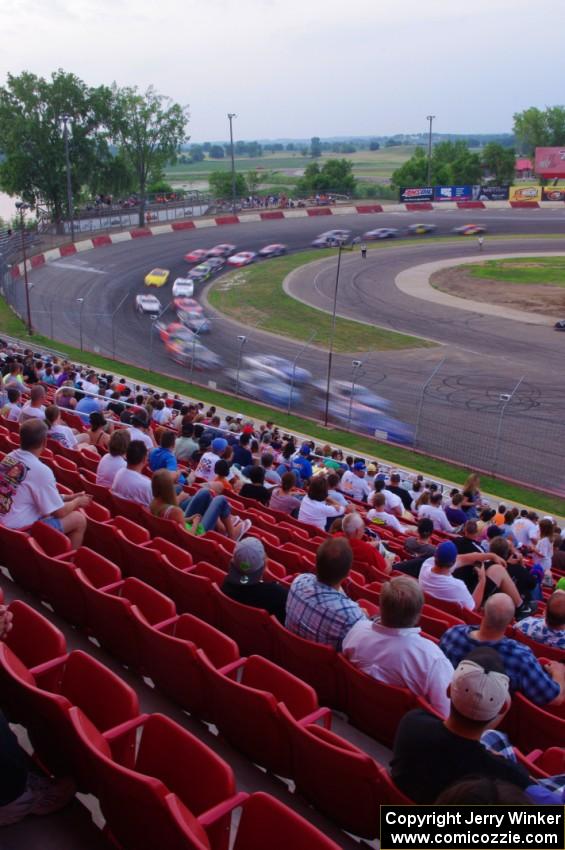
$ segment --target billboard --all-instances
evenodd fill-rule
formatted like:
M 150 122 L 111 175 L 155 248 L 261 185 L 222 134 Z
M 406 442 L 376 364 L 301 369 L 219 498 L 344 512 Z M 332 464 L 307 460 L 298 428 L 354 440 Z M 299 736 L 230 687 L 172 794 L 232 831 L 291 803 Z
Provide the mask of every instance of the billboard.
M 505 201 L 509 199 L 509 186 L 480 185 L 482 186 L 473 186 L 473 200 L 488 201 Z
M 561 177 L 565 178 L 565 146 L 561 147 L 536 147 L 535 152 L 535 172 L 538 176 L 545 177 L 552 177 L 556 178 Z
M 470 184 L 463 186 L 438 186 L 434 187 L 434 201 L 469 201 L 473 199 L 473 188 Z
M 415 188 L 401 187 L 399 190 L 399 199 L 400 203 L 411 203 L 432 202 L 434 199 L 434 187 L 423 187 Z
M 565 201 L 565 187 L 542 187 L 542 201 Z
M 509 187 L 509 198 L 510 202 L 531 202 L 540 201 L 542 197 L 542 187 L 535 185 L 517 185 Z

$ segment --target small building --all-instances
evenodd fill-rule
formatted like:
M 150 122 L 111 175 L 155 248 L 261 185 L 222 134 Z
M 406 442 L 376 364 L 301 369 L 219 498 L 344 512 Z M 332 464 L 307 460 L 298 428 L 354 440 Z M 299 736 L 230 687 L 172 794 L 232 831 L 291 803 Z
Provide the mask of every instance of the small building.
M 531 179 L 533 176 L 533 166 L 531 160 L 527 158 L 518 158 L 515 164 L 515 173 L 516 179 Z

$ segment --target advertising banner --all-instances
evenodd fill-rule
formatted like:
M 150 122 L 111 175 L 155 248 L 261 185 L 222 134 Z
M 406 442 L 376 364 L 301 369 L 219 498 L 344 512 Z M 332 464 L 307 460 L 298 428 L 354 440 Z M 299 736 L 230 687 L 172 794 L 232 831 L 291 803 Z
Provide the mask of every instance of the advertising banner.
M 517 185 L 509 187 L 509 198 L 510 202 L 531 202 L 540 201 L 542 197 L 542 187 L 535 185 Z
M 434 199 L 434 187 L 425 187 L 413 188 L 401 187 L 399 190 L 399 199 L 400 203 L 409 203 L 432 202 Z
M 470 184 L 465 186 L 438 186 L 434 187 L 434 201 L 469 201 L 473 199 L 473 188 Z
M 560 177 L 565 178 L 565 146 L 561 147 L 537 147 L 535 150 L 535 174 L 542 177 Z
M 565 201 L 565 187 L 542 187 L 542 201 Z
M 509 186 L 482 185 L 473 187 L 473 200 L 488 201 L 501 201 L 509 199 Z

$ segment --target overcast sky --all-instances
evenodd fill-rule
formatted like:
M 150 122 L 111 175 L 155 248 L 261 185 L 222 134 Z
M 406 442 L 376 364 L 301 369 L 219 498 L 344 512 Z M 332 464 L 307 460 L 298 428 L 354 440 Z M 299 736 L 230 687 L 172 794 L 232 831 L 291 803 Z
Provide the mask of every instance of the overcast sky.
M 541 107 L 564 102 L 565 54 L 562 35 L 565 18 L 564 0 L 393 0 L 117 0 L 0 0 L 0 85 L 9 72 L 17 74 L 25 69 L 46 76 L 59 67 L 72 71 L 92 85 L 115 82 L 122 85 L 153 86 L 191 109 L 189 132 L 194 141 L 227 138 L 227 111 L 237 112 L 236 139 L 385 134 L 426 130 L 426 114 L 435 113 L 437 132 L 510 132 L 513 113 L 534 104 Z

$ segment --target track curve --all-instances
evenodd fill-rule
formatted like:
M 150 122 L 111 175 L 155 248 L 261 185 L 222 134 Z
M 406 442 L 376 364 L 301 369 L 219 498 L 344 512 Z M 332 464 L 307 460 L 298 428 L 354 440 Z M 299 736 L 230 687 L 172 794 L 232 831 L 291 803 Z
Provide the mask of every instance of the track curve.
M 476 239 L 427 243 L 424 236 L 407 247 L 390 245 L 384 250 L 369 251 L 364 267 L 358 255 L 344 257 L 337 312 L 352 318 L 372 319 L 384 327 L 438 340 L 438 347 L 400 352 L 369 352 L 356 379 L 370 390 L 390 400 L 395 418 L 415 424 L 422 387 L 440 361 L 445 363 L 427 390 L 417 435 L 420 448 L 473 464 L 489 466 L 533 480 L 531 459 L 516 471 L 515 457 L 493 456 L 492 437 L 500 410 L 500 394 L 509 392 L 521 376 L 525 375 L 515 412 L 522 414 L 520 444 L 531 446 L 541 418 L 565 420 L 565 388 L 560 379 L 565 337 L 545 329 L 428 304 L 399 292 L 393 283 L 397 273 L 407 267 L 443 258 L 477 252 Z M 209 247 L 221 241 L 232 242 L 242 249 L 256 250 L 269 242 L 285 242 L 292 251 L 304 249 L 321 230 L 334 226 L 348 228 L 356 235 L 378 226 L 404 228 L 421 216 L 413 213 L 383 213 L 360 215 L 342 215 L 330 221 L 308 218 L 266 221 L 179 232 L 120 243 L 56 261 L 32 272 L 31 300 L 35 326 L 42 332 L 78 346 L 82 324 L 83 347 L 187 379 L 189 370 L 170 361 L 158 339 L 151 342 L 150 319 L 134 312 L 134 296 L 143 290 L 143 277 L 149 268 L 161 265 L 171 269 L 171 280 L 187 272 L 182 256 L 192 247 Z M 491 235 L 539 233 L 540 239 L 496 241 L 496 253 L 565 249 L 565 209 L 541 211 L 517 210 L 439 211 L 425 213 L 425 220 L 437 224 L 437 236 L 447 235 L 453 227 L 476 219 L 488 227 L 486 258 Z M 225 364 L 234 367 L 238 357 L 240 325 L 218 316 L 205 343 L 222 354 Z M 247 332 L 246 355 L 269 353 L 293 358 L 298 350 L 297 343 L 252 329 Z M 454 433 L 465 424 L 468 436 L 464 453 L 444 428 L 438 436 L 427 420 L 428 400 L 433 400 Z M 312 305 L 328 308 L 333 276 L 328 271 L 301 293 Z M 305 361 L 316 379 L 325 375 L 327 354 L 310 348 Z M 200 374 L 199 380 L 214 381 L 218 388 L 233 390 L 233 380 L 222 371 Z M 351 357 L 335 358 L 335 378 L 351 381 Z M 554 457 L 546 474 L 536 474 L 537 480 L 549 480 L 556 461 Z M 564 233 L 563 241 L 543 239 L 544 234 Z M 316 416 L 316 411 L 302 403 L 299 410 Z

